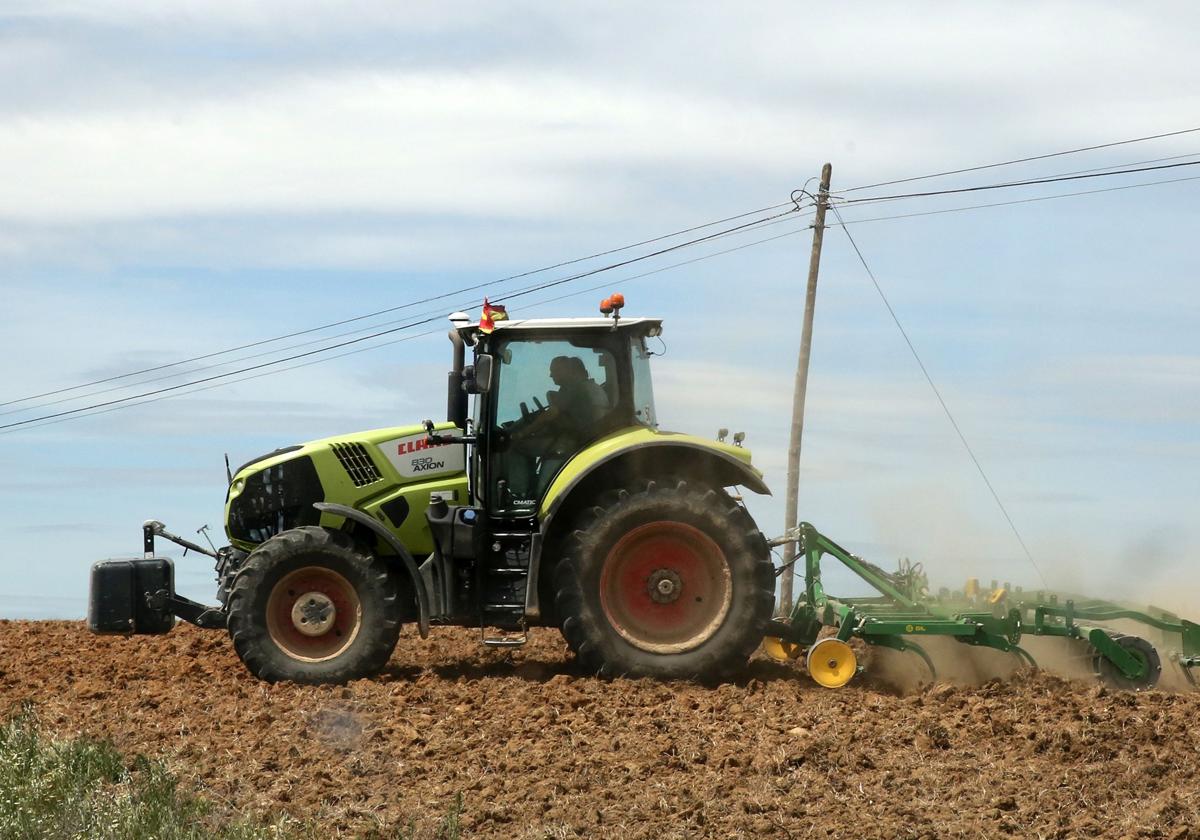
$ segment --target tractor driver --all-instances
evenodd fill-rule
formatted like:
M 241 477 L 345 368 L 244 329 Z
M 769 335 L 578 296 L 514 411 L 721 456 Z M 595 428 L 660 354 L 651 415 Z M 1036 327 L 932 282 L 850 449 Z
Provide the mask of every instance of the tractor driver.
M 590 377 L 582 359 L 574 356 L 557 356 L 550 362 L 549 375 L 559 390 L 547 393 L 548 406 L 531 422 L 522 435 L 526 440 L 544 436 L 551 440 L 554 448 L 561 450 L 565 448 L 572 450 L 583 444 L 591 437 L 595 425 L 609 408 L 609 402 L 604 388 Z
M 597 424 L 609 408 L 609 400 L 603 386 L 591 379 L 582 360 L 573 356 L 557 356 L 551 362 L 548 374 L 558 389 L 546 393 L 548 405 L 530 418 L 527 424 L 513 435 L 513 452 L 517 457 L 509 461 L 507 468 L 512 491 L 518 498 L 537 499 L 566 458 L 595 436 Z

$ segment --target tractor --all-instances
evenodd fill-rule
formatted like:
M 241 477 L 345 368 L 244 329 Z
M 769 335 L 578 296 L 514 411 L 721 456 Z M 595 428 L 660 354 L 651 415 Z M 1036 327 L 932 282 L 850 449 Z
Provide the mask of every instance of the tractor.
M 769 545 L 742 503 L 738 488 L 770 493 L 745 447 L 659 429 L 653 397 L 648 341 L 661 335 L 660 319 L 620 316 L 625 300 L 618 294 L 601 304 L 602 317 L 518 320 L 486 304 L 478 325 L 459 312 L 451 317 L 447 420 L 367 431 L 281 448 L 229 471 L 225 514 L 226 546 L 205 548 L 150 519 L 143 527 L 143 557 L 97 562 L 92 571 L 88 626 L 96 633 L 153 634 L 170 631 L 177 617 L 206 628 L 227 629 L 239 658 L 254 675 L 269 682 L 340 683 L 378 673 L 389 660 L 405 623 L 426 638 L 435 624 L 479 628 L 483 645 L 509 647 L 525 643 L 531 626 L 557 627 L 585 670 L 603 675 L 720 679 L 739 671 L 773 624 L 775 577 Z M 155 552 L 157 537 L 215 558 L 218 606 L 197 603 L 175 593 L 173 562 Z

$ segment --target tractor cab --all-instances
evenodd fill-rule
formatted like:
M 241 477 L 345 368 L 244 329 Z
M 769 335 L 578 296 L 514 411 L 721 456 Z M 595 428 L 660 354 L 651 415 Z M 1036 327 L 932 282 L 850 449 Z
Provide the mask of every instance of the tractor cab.
M 543 547 L 543 517 L 538 515 L 551 487 L 574 457 L 602 440 L 657 429 L 646 339 L 662 334 L 660 319 L 615 317 L 524 320 L 500 320 L 480 327 L 459 322 L 449 335 L 455 347 L 454 367 L 449 376 L 448 419 L 456 428 L 446 432 L 427 422 L 431 444 L 444 445 L 456 437 L 467 449 L 469 503 L 457 505 L 435 501 L 427 511 L 434 547 L 432 559 L 423 568 L 434 596 L 431 611 L 436 620 L 521 630 L 543 617 L 537 570 Z M 465 364 L 467 346 L 473 349 L 473 364 Z M 503 638 L 484 640 L 502 644 Z
M 656 428 L 647 339 L 661 333 L 661 321 L 654 319 L 611 320 L 596 318 L 498 322 L 488 334 L 471 327 L 460 331 L 459 339 L 475 347 L 475 364 L 450 380 L 475 396 L 470 423 L 476 445 L 472 459 L 471 490 L 476 503 L 494 517 L 533 517 L 552 480 L 573 456 L 604 437 L 632 428 Z M 456 424 L 466 417 L 453 417 Z

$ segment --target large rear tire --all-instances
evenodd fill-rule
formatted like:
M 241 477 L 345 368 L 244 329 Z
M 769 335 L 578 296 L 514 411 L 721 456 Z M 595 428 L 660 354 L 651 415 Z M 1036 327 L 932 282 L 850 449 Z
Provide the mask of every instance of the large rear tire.
M 384 562 L 363 549 L 347 533 L 314 526 L 306 526 L 286 531 L 261 544 L 246 560 L 230 590 L 228 628 L 237 653 L 250 672 L 266 681 L 291 681 L 299 683 L 341 683 L 377 673 L 386 664 L 395 647 L 400 631 L 398 585 Z
M 614 490 L 597 505 L 580 513 L 555 574 L 555 601 L 564 637 L 585 668 L 605 676 L 650 676 L 668 679 L 725 679 L 741 669 L 763 638 L 774 609 L 774 573 L 765 541 L 744 509 L 719 490 L 693 487 L 682 481 L 670 487 L 649 483 L 636 492 Z

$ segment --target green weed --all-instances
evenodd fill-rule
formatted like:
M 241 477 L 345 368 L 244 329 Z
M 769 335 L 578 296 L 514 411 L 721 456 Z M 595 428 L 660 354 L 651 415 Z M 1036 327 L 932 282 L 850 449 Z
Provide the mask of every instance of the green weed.
M 269 825 L 216 817 L 207 803 L 179 792 L 176 781 L 161 764 L 138 756 L 129 765 L 110 743 L 89 739 L 51 740 L 42 733 L 34 715 L 27 710 L 0 726 L 0 840 L 141 840 L 148 837 L 157 840 L 260 840 L 288 840 L 313 836 L 310 830 L 284 817 Z
M 0 726 L 0 840 L 245 840 L 303 840 L 331 836 L 312 823 L 301 823 L 284 815 L 267 824 L 234 814 L 216 812 L 212 804 L 178 790 L 178 782 L 162 763 L 139 756 L 127 761 L 109 742 L 85 738 L 62 740 L 49 738 L 40 728 L 35 714 L 27 709 Z M 416 819 L 394 825 L 385 835 L 396 840 L 462 840 L 463 797 L 459 793 L 433 832 L 418 830 Z M 378 830 L 368 836 L 384 837 Z

